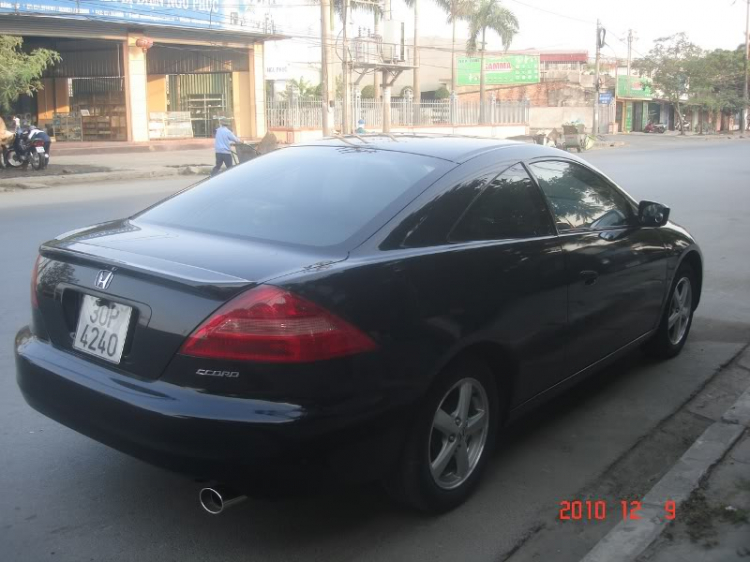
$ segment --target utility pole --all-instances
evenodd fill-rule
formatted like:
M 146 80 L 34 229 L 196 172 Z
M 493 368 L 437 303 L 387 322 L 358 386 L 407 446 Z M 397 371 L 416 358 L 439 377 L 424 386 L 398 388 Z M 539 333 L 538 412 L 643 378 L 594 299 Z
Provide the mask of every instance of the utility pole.
M 420 125 L 419 118 L 421 111 L 421 89 L 419 71 L 420 60 L 419 47 L 419 0 L 413 0 L 414 21 L 413 62 L 414 67 L 413 74 L 413 99 L 415 104 L 414 109 L 415 126 Z
M 350 0 L 345 0 L 344 4 L 343 19 L 342 44 L 342 72 L 343 94 L 342 117 L 342 125 L 341 129 L 343 134 L 349 134 L 351 130 L 350 104 L 351 100 L 349 78 L 348 48 L 347 35 L 348 14 L 350 5 Z
M 383 89 L 382 104 L 383 102 L 382 131 L 389 134 L 391 125 L 391 104 L 392 82 L 388 70 L 384 69 L 382 72 L 382 81 Z M 384 18 L 388 21 L 392 20 L 391 0 L 384 0 Z M 375 71 L 377 74 L 378 70 Z
M 456 45 L 456 4 L 458 0 L 451 0 L 451 12 L 452 34 L 451 57 L 451 86 L 450 91 L 452 95 L 455 91 L 456 85 L 455 75 L 456 71 L 456 59 L 455 55 Z
M 328 76 L 329 70 L 330 38 L 330 0 L 320 0 L 321 14 L 321 74 L 322 96 L 322 117 L 323 135 L 328 137 L 331 133 L 330 112 L 330 96 Z
M 631 90 L 631 72 L 632 50 L 633 34 L 632 29 L 628 29 L 628 43 L 627 66 L 627 78 L 626 82 L 627 86 L 626 99 L 630 96 Z M 627 100 L 623 104 L 623 115 L 625 116 L 625 120 L 627 123 Z M 623 127 L 623 132 L 627 133 L 626 126 Z M 632 116 L 631 119 L 631 129 L 633 124 L 632 123 Z
M 380 90 L 381 86 L 381 77 L 379 72 L 376 69 L 373 73 L 374 100 L 377 101 L 381 99 L 381 94 Z M 381 26 L 380 21 L 382 16 L 379 7 L 376 7 L 374 13 L 374 33 L 375 37 L 381 37 L 381 32 L 380 28 Z
M 632 50 L 633 34 L 632 29 L 629 29 L 628 36 L 628 43 L 627 66 L 627 82 L 628 96 L 631 88 L 631 77 L 630 79 L 631 72 Z
M 742 124 L 743 128 L 742 133 L 744 134 L 748 127 L 748 106 L 750 106 L 750 99 L 748 89 L 749 89 L 748 82 L 749 79 L 748 74 L 748 60 L 750 57 L 750 0 L 747 0 L 746 25 L 746 36 L 744 73 L 744 95 L 743 122 Z
M 599 135 L 599 103 L 600 81 L 600 50 L 603 45 L 601 24 L 599 19 L 597 19 L 596 32 L 596 46 L 595 69 L 595 88 L 593 118 L 593 135 Z

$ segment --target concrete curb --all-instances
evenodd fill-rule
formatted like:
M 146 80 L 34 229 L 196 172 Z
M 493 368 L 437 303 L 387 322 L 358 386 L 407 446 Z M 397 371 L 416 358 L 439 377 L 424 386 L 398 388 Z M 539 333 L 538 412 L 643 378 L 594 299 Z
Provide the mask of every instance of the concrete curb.
M 88 183 L 106 183 L 153 178 L 173 177 L 180 175 L 208 175 L 210 168 L 199 166 L 187 166 L 178 168 L 167 167 L 144 170 L 115 170 L 108 172 L 99 172 L 50 176 L 28 179 L 0 179 L 0 191 L 8 191 L 14 189 L 32 189 Z
M 641 500 L 640 520 L 623 520 L 607 533 L 580 562 L 632 562 L 656 540 L 670 522 L 665 517 L 665 501 L 674 501 L 678 505 L 687 500 L 713 466 L 717 465 L 750 425 L 750 388 L 748 388 L 728 410 L 700 436 L 667 473 Z M 750 361 L 750 351 L 745 351 L 735 364 L 741 367 Z
M 594 144 L 594 148 L 598 149 L 603 148 L 615 148 L 625 146 L 627 143 L 623 141 L 615 141 L 597 140 Z

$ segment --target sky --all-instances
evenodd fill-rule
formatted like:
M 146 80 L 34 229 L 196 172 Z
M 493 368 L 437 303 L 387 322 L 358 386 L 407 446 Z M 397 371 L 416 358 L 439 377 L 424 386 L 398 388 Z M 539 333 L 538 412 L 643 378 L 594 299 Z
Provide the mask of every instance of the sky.
M 632 28 L 635 35 L 634 49 L 645 54 L 651 48 L 654 39 L 684 31 L 693 42 L 704 48 L 736 48 L 745 39 L 745 0 L 629 0 L 620 2 L 609 0 L 503 0 L 502 4 L 515 13 L 519 21 L 520 32 L 513 41 L 510 49 L 560 49 L 573 48 L 594 51 L 596 19 L 600 19 L 608 33 L 605 55 L 613 57 L 613 51 L 622 58 L 627 55 L 627 31 Z M 421 0 L 420 18 L 426 23 L 421 27 L 431 30 L 431 34 L 450 36 L 450 27 L 445 23 L 445 17 L 430 0 Z M 400 0 L 394 0 L 394 18 L 412 22 L 411 13 Z M 500 48 L 499 41 L 496 36 L 487 48 Z
M 626 57 L 628 28 L 634 31 L 633 56 L 637 57 L 647 53 L 657 38 L 684 31 L 692 42 L 706 49 L 721 48 L 732 49 L 744 42 L 746 0 L 630 0 L 619 2 L 608 0 L 502 0 L 502 4 L 516 14 L 520 30 L 513 41 L 510 49 L 584 49 L 593 57 L 596 20 L 600 19 L 607 32 L 606 45 L 602 52 L 604 57 Z M 277 13 L 274 18 L 282 31 L 292 35 L 306 37 L 282 46 L 269 46 L 268 54 L 272 63 L 284 59 L 300 62 L 319 60 L 320 46 L 313 38 L 319 36 L 319 7 L 302 7 L 311 0 L 276 0 L 281 4 L 287 4 L 287 8 Z M 442 36 L 450 43 L 451 27 L 446 22 L 446 15 L 430 0 L 420 0 L 420 15 L 422 35 Z M 405 21 L 407 36 L 411 37 L 413 14 L 402 0 L 392 0 L 393 19 Z M 372 27 L 372 16 L 354 11 L 354 26 Z M 488 39 L 488 49 L 500 49 L 501 45 L 496 35 Z M 459 26 L 459 37 L 466 37 L 466 24 Z

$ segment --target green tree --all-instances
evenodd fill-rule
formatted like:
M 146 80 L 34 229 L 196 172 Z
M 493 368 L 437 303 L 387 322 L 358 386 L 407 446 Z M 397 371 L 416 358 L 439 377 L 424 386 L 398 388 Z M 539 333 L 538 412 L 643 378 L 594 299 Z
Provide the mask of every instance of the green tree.
M 375 97 L 375 90 L 374 85 L 370 84 L 365 86 L 364 86 L 361 91 L 361 98 L 366 99 L 374 99 Z
M 486 34 L 488 30 L 493 31 L 499 35 L 504 49 L 508 49 L 514 36 L 518 33 L 519 28 L 516 16 L 509 10 L 500 4 L 498 0 L 480 0 L 465 18 L 469 24 L 469 38 L 467 42 L 467 54 L 472 55 L 477 52 L 478 42 L 481 35 L 480 62 L 480 123 L 486 123 L 485 92 L 486 94 L 484 59 L 486 48 Z
M 47 67 L 61 60 L 59 53 L 46 49 L 36 49 L 29 53 L 23 52 L 22 48 L 23 42 L 22 38 L 13 36 L 0 36 L 0 108 L 7 111 L 20 95 L 31 95 L 42 87 L 40 78 Z
M 691 102 L 705 110 L 713 112 L 720 112 L 725 115 L 731 115 L 741 110 L 743 106 L 744 50 L 744 45 L 734 51 L 719 49 L 707 52 L 701 57 L 694 59 L 690 66 L 690 94 Z
M 456 27 L 457 21 L 467 18 L 472 12 L 475 5 L 474 0 L 433 0 L 438 7 L 447 14 L 447 22 L 452 24 L 452 57 L 451 91 L 455 91 L 455 61 L 456 39 Z M 415 41 L 418 46 L 419 12 L 419 0 L 405 0 L 406 5 L 414 10 L 415 14 Z M 413 91 L 420 91 L 419 85 L 416 80 L 413 86 Z
M 446 86 L 442 85 L 440 88 L 435 91 L 435 95 L 434 96 L 436 100 L 439 100 L 446 99 L 450 97 L 450 93 Z
M 659 90 L 664 98 L 673 103 L 681 124 L 683 120 L 681 105 L 689 96 L 691 77 L 695 74 L 696 62 L 701 56 L 701 49 L 689 41 L 685 33 L 680 33 L 654 40 L 654 46 L 645 57 L 635 60 L 633 67 L 643 75 L 649 76 L 652 80 L 655 89 Z M 680 134 L 684 134 L 684 127 L 680 127 Z

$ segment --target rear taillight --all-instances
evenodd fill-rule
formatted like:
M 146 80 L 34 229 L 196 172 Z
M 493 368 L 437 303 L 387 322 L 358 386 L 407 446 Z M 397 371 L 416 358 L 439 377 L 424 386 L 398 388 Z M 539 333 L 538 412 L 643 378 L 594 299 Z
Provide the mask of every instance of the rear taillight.
M 37 285 L 38 277 L 39 265 L 41 258 L 39 254 L 36 259 L 32 270 L 31 281 L 31 300 L 32 308 L 38 308 Z
M 368 336 L 350 324 L 319 306 L 296 295 L 272 286 L 260 286 L 242 294 L 223 306 L 204 322 L 190 335 L 181 348 L 180 353 L 192 356 L 243 361 L 286 363 L 312 362 L 346 356 L 375 349 L 376 345 Z

